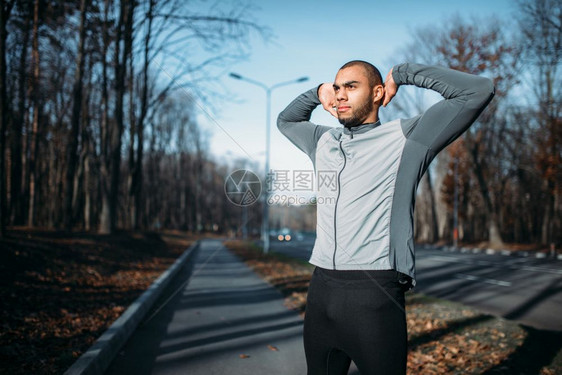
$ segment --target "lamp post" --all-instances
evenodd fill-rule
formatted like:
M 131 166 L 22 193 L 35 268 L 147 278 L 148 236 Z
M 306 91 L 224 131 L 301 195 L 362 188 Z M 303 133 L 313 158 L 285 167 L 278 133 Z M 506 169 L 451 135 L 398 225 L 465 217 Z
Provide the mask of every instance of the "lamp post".
M 270 147 L 270 128 L 271 106 L 271 94 L 274 89 L 287 85 L 304 82 L 308 80 L 308 77 L 302 77 L 294 80 L 282 82 L 269 86 L 263 83 L 243 76 L 235 73 L 229 73 L 230 77 L 250 83 L 258 86 L 265 90 L 266 94 L 266 149 L 265 172 L 265 177 L 267 178 L 269 171 Z M 265 201 L 263 206 L 262 237 L 264 254 L 269 252 L 269 215 L 268 200 L 269 192 L 267 188 L 265 190 Z

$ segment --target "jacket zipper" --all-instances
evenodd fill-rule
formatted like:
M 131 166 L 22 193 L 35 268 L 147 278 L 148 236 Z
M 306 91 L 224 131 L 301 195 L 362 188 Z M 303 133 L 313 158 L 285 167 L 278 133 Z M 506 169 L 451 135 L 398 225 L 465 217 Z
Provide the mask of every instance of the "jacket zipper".
M 340 180 L 341 174 L 346 165 L 346 157 L 344 151 L 342 147 L 342 142 L 340 139 L 339 146 L 341 151 L 344 159 L 344 162 L 342 167 L 338 174 L 338 191 L 335 204 L 334 211 L 334 244 L 333 265 L 333 269 L 336 270 L 336 261 L 337 241 L 337 236 L 336 238 L 337 232 L 336 221 L 337 205 L 338 203 L 341 190 L 341 184 Z

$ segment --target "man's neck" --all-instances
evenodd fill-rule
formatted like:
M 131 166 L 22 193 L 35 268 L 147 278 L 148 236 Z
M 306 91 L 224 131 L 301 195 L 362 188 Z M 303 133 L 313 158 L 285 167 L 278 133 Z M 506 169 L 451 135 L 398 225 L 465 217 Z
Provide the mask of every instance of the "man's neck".
M 372 122 L 371 119 L 368 119 L 363 122 L 363 123 L 355 125 L 349 126 L 344 126 L 349 129 L 354 128 L 360 127 L 360 126 L 368 124 L 373 124 L 378 122 L 379 121 L 378 114 L 374 119 Z

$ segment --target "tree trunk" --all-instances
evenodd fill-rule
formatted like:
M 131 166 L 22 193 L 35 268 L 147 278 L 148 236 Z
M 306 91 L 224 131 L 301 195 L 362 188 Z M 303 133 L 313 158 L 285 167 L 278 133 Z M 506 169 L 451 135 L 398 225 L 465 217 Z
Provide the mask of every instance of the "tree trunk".
M 104 20 L 102 28 L 103 47 L 102 54 L 102 111 L 100 135 L 100 184 L 101 206 L 99 229 L 99 233 L 103 234 L 107 234 L 111 232 L 110 218 L 109 185 L 110 187 L 110 164 L 108 151 L 109 147 L 109 103 L 107 67 L 108 69 L 107 57 L 110 40 L 108 29 L 109 17 L 109 0 L 104 0 Z
M 115 61 L 115 122 L 115 126 L 111 127 L 110 138 L 110 162 L 109 219 L 110 232 L 114 232 L 117 225 L 118 213 L 117 209 L 118 205 L 119 185 L 121 170 L 121 151 L 122 137 L 124 126 L 124 116 L 123 107 L 125 91 L 125 78 L 126 74 L 127 60 L 130 56 L 132 45 L 132 36 L 133 14 L 135 0 L 122 0 L 121 4 L 119 25 L 117 31 Z M 124 47 L 122 53 L 119 47 L 122 39 L 124 43 Z
M 199 234 L 202 230 L 202 217 L 201 213 L 202 209 L 201 188 L 202 180 L 202 169 L 203 171 L 202 162 L 202 156 L 199 149 L 199 143 L 197 140 L 196 146 L 197 150 L 196 153 L 196 158 L 195 162 L 196 164 L 194 169 L 196 174 L 194 190 L 195 194 L 195 199 L 193 208 L 195 213 L 195 232 Z
M 551 241 L 552 237 L 552 225 L 554 201 L 552 193 L 551 194 L 552 189 L 550 185 L 548 180 L 543 180 L 543 189 L 546 194 L 546 198 L 544 204 L 544 212 L 541 229 L 541 244 L 548 245 Z
M 10 208 L 13 225 L 22 225 L 24 222 L 23 202 L 24 198 L 22 188 L 22 172 L 23 168 L 22 135 L 23 125 L 25 121 L 26 101 L 27 60 L 28 52 L 29 34 L 31 17 L 27 16 L 24 22 L 22 31 L 23 35 L 19 64 L 18 79 L 18 109 L 17 116 L 13 123 L 13 129 L 11 151 L 12 156 L 11 177 L 11 197 Z
M 71 130 L 68 137 L 67 150 L 67 166 L 65 180 L 64 209 L 64 229 L 71 230 L 74 221 L 72 204 L 74 192 L 74 180 L 77 163 L 77 154 L 79 132 L 80 126 L 82 102 L 82 93 L 84 69 L 84 50 L 86 31 L 85 25 L 88 0 L 81 0 L 80 9 L 79 44 L 76 59 L 76 66 L 73 90 L 73 105 L 71 123 Z
M 77 172 L 76 172 L 73 183 L 74 184 L 71 208 L 73 218 L 77 217 L 79 212 L 78 207 L 82 206 L 84 196 L 82 193 L 85 189 L 85 181 L 86 179 L 85 174 L 87 170 L 86 165 L 88 161 L 88 157 L 90 150 L 90 137 L 88 133 L 87 118 L 86 114 L 87 110 L 86 97 L 83 102 L 83 106 L 81 120 L 81 136 L 82 142 Z
M 491 199 L 484 175 L 483 168 L 478 157 L 478 143 L 475 142 L 467 135 L 465 144 L 470 148 L 469 151 L 472 157 L 473 166 L 473 171 L 476 175 L 481 194 L 484 202 L 484 207 L 486 214 L 488 225 L 488 239 L 491 248 L 500 248 L 504 246 L 499 227 L 497 214 L 493 203 Z
M 430 199 L 430 214 L 431 218 L 430 229 L 430 235 L 429 242 L 433 243 L 439 240 L 438 222 L 437 220 L 436 205 L 435 196 L 431 179 L 430 169 L 428 168 L 425 174 L 426 181 L 428 190 L 428 194 Z
M 133 223 L 133 229 L 139 229 L 140 215 L 142 211 L 142 197 L 143 175 L 143 156 L 144 134 L 144 124 L 148 110 L 148 74 L 150 59 L 149 55 L 153 16 L 154 0 L 149 0 L 149 8 L 147 12 L 148 24 L 147 32 L 144 45 L 144 59 L 141 104 L 141 109 L 140 116 L 136 124 L 136 138 L 137 147 L 134 167 L 131 172 L 132 185 L 131 190 L 133 197 L 132 203 L 133 209 L 132 217 Z
M 91 213 L 92 201 L 90 185 L 91 183 L 90 177 L 91 173 L 90 166 L 90 152 L 86 153 L 86 158 L 84 162 L 84 213 L 83 211 L 84 219 L 84 228 L 86 231 L 90 231 L 92 227 Z M 87 148 L 90 148 L 89 144 Z
M 7 31 L 6 26 L 13 3 L 7 3 L 3 0 L 0 0 L 0 237 L 5 237 L 6 233 L 7 215 L 7 199 L 5 158 L 5 139 L 7 127 L 7 118 L 6 114 L 8 110 L 7 92 L 6 83 L 6 47 Z
M 135 103 L 133 99 L 135 86 L 134 77 L 134 67 L 131 59 L 129 59 L 129 70 L 128 79 L 129 97 L 131 98 L 129 101 L 129 151 L 128 155 L 129 173 L 127 180 L 128 194 L 128 202 L 129 212 L 128 219 L 130 223 L 130 228 L 135 228 L 136 224 L 135 220 L 136 216 L 136 209 L 133 192 L 134 186 L 134 178 L 136 165 L 135 156 L 136 124 Z
M 83 216 L 84 228 L 86 231 L 90 231 L 92 227 L 92 222 L 91 218 L 92 210 L 92 203 L 91 170 L 92 156 L 95 155 L 94 145 L 94 141 L 90 131 L 90 94 L 87 94 L 84 101 L 83 120 L 83 133 L 85 156 L 83 164 L 83 179 L 84 203 L 82 207 L 83 211 Z M 90 59 L 89 68 L 90 78 L 86 92 L 91 92 L 88 88 L 92 86 L 92 70 L 93 64 L 92 59 Z
M 41 111 L 40 88 L 40 73 L 39 50 L 39 35 L 38 31 L 39 25 L 39 0 L 35 0 L 34 4 L 33 41 L 32 45 L 33 87 L 32 91 L 33 103 L 33 112 L 32 129 L 29 160 L 29 182 L 28 215 L 28 226 L 33 227 L 35 223 L 36 206 L 35 208 L 37 182 L 36 163 L 39 147 L 38 134 L 40 126 Z

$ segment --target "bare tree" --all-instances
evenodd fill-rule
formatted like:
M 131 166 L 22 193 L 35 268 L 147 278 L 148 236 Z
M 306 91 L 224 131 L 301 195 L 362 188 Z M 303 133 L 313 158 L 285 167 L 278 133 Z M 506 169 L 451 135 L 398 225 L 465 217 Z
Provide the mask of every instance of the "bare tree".
M 109 176 L 102 174 L 102 185 L 105 186 L 102 190 L 103 203 L 99 231 L 101 233 L 111 233 L 115 230 L 117 223 L 119 188 L 121 169 L 121 156 L 122 136 L 124 129 L 124 110 L 123 106 L 126 89 L 125 82 L 128 63 L 128 59 L 131 58 L 131 54 L 133 39 L 133 22 L 134 10 L 136 3 L 134 0 L 121 0 L 119 4 L 119 14 L 118 23 L 116 28 L 114 62 L 115 85 L 114 126 L 107 128 L 108 136 L 104 141 L 107 142 L 105 148 L 107 153 L 106 166 Z
M 101 57 L 102 68 L 101 87 L 102 85 L 101 100 L 102 112 L 100 122 L 99 142 L 100 146 L 100 174 L 99 176 L 101 208 L 99 223 L 99 232 L 110 232 L 111 228 L 110 217 L 110 173 L 111 169 L 110 164 L 109 146 L 110 122 L 109 116 L 110 106 L 109 99 L 108 56 L 111 40 L 109 26 L 110 21 L 109 16 L 109 11 L 112 1 L 108 0 L 104 0 L 102 24 L 102 46 Z
M 14 225 L 22 225 L 24 222 L 24 198 L 22 182 L 23 170 L 23 159 L 22 134 L 24 126 L 27 120 L 26 111 L 26 107 L 27 97 L 26 97 L 28 70 L 28 55 L 31 25 L 33 10 L 32 2 L 28 1 L 22 4 L 19 10 L 22 14 L 20 23 L 21 43 L 19 43 L 20 51 L 17 70 L 18 74 L 17 85 L 17 101 L 18 99 L 17 111 L 14 117 L 12 128 L 11 150 L 10 195 L 11 200 L 10 205 L 10 217 Z
M 245 56 L 243 42 L 252 30 L 267 38 L 268 30 L 259 26 L 247 16 L 252 13 L 244 6 L 229 9 L 214 8 L 205 13 L 199 13 L 181 5 L 176 1 L 155 2 L 148 0 L 146 7 L 144 23 L 146 24 L 142 50 L 143 62 L 140 80 L 136 81 L 140 83 L 140 107 L 136 116 L 131 110 L 130 119 L 129 170 L 128 187 L 131 211 L 131 222 L 135 228 L 139 222 L 137 215 L 142 211 L 141 203 L 143 176 L 143 168 L 144 130 L 149 112 L 157 111 L 157 106 L 162 103 L 161 99 L 175 90 L 181 90 L 192 98 L 194 90 L 203 102 L 208 94 L 219 98 L 221 93 L 208 91 L 213 77 L 212 70 L 224 66 Z M 153 77 L 165 76 L 169 83 L 162 88 L 154 87 L 150 91 L 149 82 L 149 73 L 151 65 L 157 65 L 152 71 Z M 189 83 L 180 83 L 187 76 L 193 77 L 202 72 L 206 85 L 204 89 L 197 88 L 197 78 L 192 78 Z M 201 228 L 201 217 L 198 218 L 200 199 L 193 199 L 195 220 L 200 223 L 196 226 Z M 191 187 L 197 198 L 200 187 L 199 174 L 195 174 L 195 179 Z M 175 51 L 179 49 L 193 51 L 191 59 L 187 60 Z M 175 61 L 176 68 L 170 69 L 162 63 L 168 59 Z M 152 47 L 153 33 L 159 35 L 160 43 Z M 206 47 L 202 50 L 198 50 L 194 42 L 202 42 Z M 150 64 L 159 56 L 159 63 Z M 205 56 L 197 61 L 196 55 Z M 200 162 L 196 169 L 202 169 Z M 202 158 L 196 157 L 196 161 Z
M 561 117 L 562 113 L 562 79 L 559 73 L 562 54 L 562 2 L 558 0 L 534 0 L 532 1 L 520 1 L 520 15 L 519 22 L 525 52 L 524 56 L 533 68 L 530 74 L 530 82 L 527 86 L 530 92 L 534 93 L 536 111 L 532 111 L 535 115 L 533 121 L 537 127 L 535 142 L 537 147 L 534 153 L 536 165 L 541 174 L 542 180 L 541 188 L 543 197 L 540 201 L 544 206 L 541 233 L 541 242 L 545 244 L 561 240 L 560 229 L 562 229 L 562 125 Z
M 7 207 L 6 180 L 5 150 L 7 122 L 8 103 L 7 99 L 6 76 L 6 47 L 5 43 L 7 38 L 7 34 L 6 27 L 14 2 L 0 0 L 0 172 L 0 237 L 5 237 L 5 232 Z
M 498 121 L 501 107 L 510 89 L 516 82 L 516 50 L 502 32 L 501 24 L 498 20 L 480 21 L 466 21 L 459 17 L 454 17 L 444 24 L 442 28 L 429 27 L 416 30 L 414 41 L 408 48 L 420 50 L 416 54 L 424 63 L 445 65 L 451 68 L 475 74 L 483 74 L 492 78 L 496 86 L 496 98 L 464 136 L 465 153 L 470 159 L 471 172 L 476 179 L 483 203 L 481 207 L 486 214 L 488 238 L 491 246 L 499 247 L 503 245 L 498 214 L 502 205 L 496 198 L 501 187 L 500 179 L 505 177 L 496 172 L 504 170 L 495 162 L 502 159 L 495 152 L 501 152 L 502 132 L 505 128 L 505 122 Z
M 3 0 L 4 10 L 14 6 L 16 16 L 2 25 L 6 31 L 2 36 L 4 70 L 10 72 L 0 81 L 4 93 L 0 138 L 2 173 L 0 184 L 0 207 L 3 226 L 14 223 L 55 227 L 97 227 L 102 233 L 109 233 L 119 226 L 137 228 L 149 226 L 152 217 L 170 225 L 197 228 L 215 228 L 213 214 L 229 215 L 211 199 L 220 189 L 216 172 L 222 168 L 210 160 L 205 134 L 194 121 L 197 108 L 210 104 L 215 88 L 200 90 L 198 84 L 204 76 L 206 85 L 223 72 L 224 66 L 246 56 L 249 34 L 263 30 L 251 18 L 251 11 L 247 7 L 222 3 L 208 9 L 178 0 L 84 0 L 78 1 L 28 0 L 19 2 Z M 183 96 L 190 105 L 181 107 L 182 112 L 189 111 L 189 122 L 174 122 L 174 129 L 184 128 L 189 145 L 180 152 L 171 147 L 172 132 L 161 112 L 170 96 Z M 165 191 L 145 191 L 145 188 L 162 189 L 164 179 L 171 182 Z M 184 210 L 180 211 L 176 198 L 182 190 Z M 129 148 L 128 160 L 122 160 L 122 150 Z M 187 57 L 177 50 L 192 52 Z
M 29 182 L 27 185 L 29 190 L 28 205 L 28 226 L 35 226 L 37 179 L 38 179 L 36 162 L 39 150 L 39 135 L 42 106 L 40 94 L 40 72 L 39 49 L 39 12 L 40 0 L 34 0 L 33 21 L 32 61 L 33 72 L 32 87 L 32 94 L 33 116 L 31 133 L 30 152 L 27 166 L 29 171 L 27 175 Z
M 144 39 L 143 61 L 141 91 L 140 106 L 140 114 L 137 119 L 133 119 L 134 115 L 132 111 L 130 116 L 131 130 L 129 160 L 129 194 L 132 198 L 131 203 L 131 214 L 132 228 L 139 229 L 140 214 L 142 211 L 142 197 L 143 163 L 144 141 L 144 127 L 146 118 L 148 113 L 149 77 L 149 70 L 151 57 L 150 52 L 151 42 L 153 30 L 153 13 L 155 6 L 155 0 L 148 0 L 148 9 L 146 13 L 147 30 Z M 134 148 L 135 140 L 136 142 L 136 153 Z
M 64 225 L 65 229 L 70 230 L 73 223 L 73 209 L 72 205 L 74 192 L 74 181 L 77 162 L 77 154 L 81 114 L 82 102 L 82 93 L 84 70 L 84 62 L 85 58 L 84 54 L 86 31 L 86 16 L 89 1 L 85 0 L 81 0 L 80 5 L 80 20 L 78 49 L 76 57 L 76 65 L 73 89 L 73 103 L 71 123 L 71 129 L 68 135 L 67 154 L 67 163 L 65 183 L 64 204 Z

